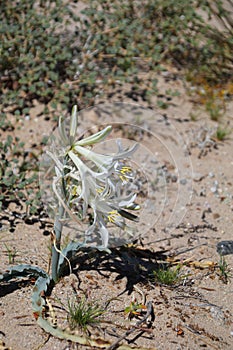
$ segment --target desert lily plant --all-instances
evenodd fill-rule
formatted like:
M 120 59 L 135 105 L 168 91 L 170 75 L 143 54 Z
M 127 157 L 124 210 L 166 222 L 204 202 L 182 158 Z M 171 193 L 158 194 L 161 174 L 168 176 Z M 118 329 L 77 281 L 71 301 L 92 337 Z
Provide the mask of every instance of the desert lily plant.
M 139 146 L 135 145 L 129 149 L 123 149 L 121 143 L 117 140 L 118 152 L 112 155 L 97 154 L 93 149 L 93 145 L 105 139 L 113 129 L 110 125 L 93 135 L 77 140 L 76 136 L 78 124 L 77 107 L 73 106 L 69 129 L 67 130 L 65 123 L 60 119 L 58 130 L 59 134 L 59 148 L 52 140 L 50 146 L 45 155 L 44 161 L 52 165 L 54 175 L 51 180 L 50 189 L 53 194 L 53 200 L 50 205 L 54 218 L 54 229 L 52 235 L 52 268 L 51 275 L 36 266 L 26 265 L 18 265 L 11 268 L 4 274 L 0 276 L 0 281 L 7 282 L 14 278 L 33 277 L 37 279 L 33 290 L 32 301 L 33 313 L 38 323 L 44 330 L 57 337 L 92 346 L 103 347 L 110 345 L 108 341 L 99 342 L 85 336 L 81 337 L 64 331 L 56 326 L 52 325 L 45 316 L 46 298 L 52 291 L 53 286 L 57 283 L 67 270 L 67 264 L 71 269 L 71 264 L 77 252 L 89 249 L 95 249 L 109 251 L 109 243 L 112 239 L 109 224 L 114 226 L 129 235 L 134 235 L 134 229 L 128 225 L 128 220 L 137 221 L 137 216 L 131 213 L 131 210 L 136 210 L 140 207 L 135 203 L 136 194 L 131 192 L 128 184 L 134 180 L 134 174 L 130 166 L 124 163 L 136 150 Z M 82 241 L 71 240 L 66 247 L 61 250 L 62 231 L 67 222 L 71 221 L 78 225 L 86 217 L 87 213 L 91 213 L 93 218 L 89 226 L 83 233 Z M 125 350 L 131 348 L 124 345 Z
M 59 279 L 58 272 L 59 257 L 62 257 L 60 250 L 61 234 L 63 226 L 71 221 L 77 226 L 87 217 L 87 213 L 91 214 L 93 218 L 93 223 L 84 231 L 82 242 L 78 242 L 78 246 L 87 247 L 91 246 L 101 250 L 109 250 L 108 248 L 110 239 L 108 224 L 113 224 L 118 227 L 123 236 L 129 237 L 135 234 L 135 230 L 127 224 L 126 219 L 137 221 L 137 217 L 127 210 L 136 210 L 140 208 L 135 202 L 136 194 L 130 192 L 128 184 L 133 181 L 134 175 L 131 167 L 124 163 L 136 150 L 138 145 L 136 143 L 131 149 L 124 150 L 119 140 L 118 143 L 118 152 L 113 155 L 105 155 L 94 152 L 91 147 L 97 143 L 105 139 L 112 129 L 112 127 L 108 126 L 95 134 L 77 141 L 76 136 L 78 123 L 76 105 L 72 112 L 70 126 L 68 133 L 66 131 L 66 124 L 60 120 L 58 129 L 60 147 L 52 142 L 50 148 L 46 154 L 52 161 L 55 170 L 51 185 L 55 200 L 51 205 L 52 211 L 55 218 L 54 229 L 52 258 L 52 277 L 55 282 Z M 74 245 L 72 241 L 72 250 Z M 114 236 L 110 238 L 114 240 Z

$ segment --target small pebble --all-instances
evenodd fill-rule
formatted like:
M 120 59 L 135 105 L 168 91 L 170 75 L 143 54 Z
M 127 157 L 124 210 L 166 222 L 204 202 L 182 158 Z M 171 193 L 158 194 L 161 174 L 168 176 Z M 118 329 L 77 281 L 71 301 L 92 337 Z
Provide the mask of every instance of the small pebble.
M 209 172 L 208 176 L 211 178 L 215 177 L 215 174 L 211 172 Z
M 213 185 L 210 189 L 212 193 L 217 194 L 218 194 L 218 181 L 214 181 L 214 187 Z
M 203 175 L 200 173 L 194 173 L 193 176 L 193 180 L 197 182 L 202 180 L 203 179 Z
M 222 255 L 226 255 L 233 254 L 233 242 L 232 240 L 228 240 L 226 241 L 222 241 L 217 243 L 217 248 L 216 246 L 218 254 L 224 256 Z
M 173 182 L 177 182 L 177 176 L 176 175 L 172 175 L 171 178 L 172 183 Z
M 180 184 L 185 185 L 187 184 L 187 180 L 185 179 L 181 179 L 180 182 Z
M 202 188 L 199 195 L 203 197 L 206 197 L 206 189 L 204 188 Z

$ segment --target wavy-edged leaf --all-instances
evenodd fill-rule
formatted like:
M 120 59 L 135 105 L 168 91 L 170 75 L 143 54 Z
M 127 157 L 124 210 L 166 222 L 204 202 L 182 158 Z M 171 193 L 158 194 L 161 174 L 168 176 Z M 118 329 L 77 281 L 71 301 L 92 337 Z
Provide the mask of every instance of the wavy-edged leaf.
M 111 346 L 111 342 L 108 341 L 100 338 L 96 339 L 92 339 L 85 336 L 81 336 L 76 334 L 68 334 L 70 333 L 64 331 L 59 328 L 55 328 L 45 320 L 39 317 L 38 322 L 38 323 L 44 330 L 48 332 L 52 335 L 58 338 L 63 339 L 69 340 L 71 341 L 79 344 L 97 348 L 105 348 L 105 350 L 107 346 Z M 119 350 L 133 350 L 131 349 L 138 350 L 156 350 L 155 348 L 151 348 L 135 347 L 131 347 L 127 345 L 121 345 L 116 348 Z
M 52 326 L 47 320 L 42 317 L 38 317 L 37 322 L 40 326 L 43 329 L 55 337 L 62 339 L 68 340 L 81 345 L 86 345 L 91 347 L 100 348 L 104 348 L 109 347 L 113 344 L 109 341 L 101 338 L 93 339 L 86 336 L 81 336 L 77 334 L 72 334 L 67 332 L 67 331 L 60 329 L 62 328 Z M 128 345 L 118 345 L 117 349 L 120 350 L 156 350 L 156 348 L 132 347 Z
M 67 261 L 71 261 L 70 262 L 75 258 L 77 252 L 82 249 L 82 250 L 87 248 L 86 244 L 78 242 L 71 241 L 61 252 L 59 259 L 58 268 L 58 275 L 60 278 L 63 274 L 67 266 Z
M 2 281 L 6 282 L 12 279 L 17 278 L 32 277 L 32 276 L 37 278 L 37 277 L 41 276 L 43 277 L 47 277 L 48 275 L 44 270 L 38 267 L 27 264 L 23 264 L 21 265 L 14 266 L 7 270 L 5 274 L 0 275 L 0 281 Z
M 53 283 L 53 282 L 50 276 L 47 275 L 46 277 L 39 277 L 37 280 L 33 289 L 32 297 L 31 298 L 33 311 L 36 318 L 43 315 L 44 306 L 46 305 L 45 296 L 49 289 Z

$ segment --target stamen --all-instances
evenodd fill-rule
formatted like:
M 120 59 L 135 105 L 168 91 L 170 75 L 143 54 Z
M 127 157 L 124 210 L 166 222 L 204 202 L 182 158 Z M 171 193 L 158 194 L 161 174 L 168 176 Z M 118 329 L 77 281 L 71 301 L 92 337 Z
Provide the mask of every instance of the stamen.
M 118 214 L 117 210 L 113 210 L 109 212 L 108 211 L 108 215 L 107 217 L 109 222 L 114 223 L 116 222 L 114 221 L 116 221 L 119 216 L 120 218 L 119 212 Z
M 132 178 L 132 168 L 129 166 L 121 166 L 119 170 L 117 171 L 120 173 L 119 177 L 122 182 L 128 182 L 128 180 Z
M 124 175 L 128 173 L 132 173 L 132 168 L 128 166 L 122 166 L 122 169 L 121 167 L 120 172 Z
M 100 188 L 96 188 L 96 192 L 99 194 L 103 193 L 104 189 L 104 187 L 98 187 Z

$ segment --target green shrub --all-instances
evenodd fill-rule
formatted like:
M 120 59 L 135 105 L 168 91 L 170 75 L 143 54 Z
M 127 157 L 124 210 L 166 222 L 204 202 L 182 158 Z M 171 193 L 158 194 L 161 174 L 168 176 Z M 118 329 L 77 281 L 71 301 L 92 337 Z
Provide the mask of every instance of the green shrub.
M 75 19 L 70 8 L 61 0 L 40 1 L 36 2 L 31 0 L 11 1 L 4 1 L 0 1 L 1 8 L 0 17 L 1 21 L 0 62 L 0 71 L 2 78 L 2 86 L 5 92 L 1 96 L 0 102 L 4 108 L 11 106 L 11 110 L 17 114 L 28 113 L 34 99 L 36 99 L 45 104 L 52 100 L 67 105 L 69 104 L 70 92 L 64 83 L 68 79 L 72 79 L 76 68 L 72 61 L 76 54 L 77 49 L 72 45 L 74 42 L 74 34 L 68 33 L 66 26 L 70 21 Z
M 1 12 L 0 68 L 2 92 L 0 103 L 18 115 L 28 113 L 35 99 L 47 105 L 49 102 L 56 110 L 58 103 L 61 108 L 70 110 L 73 104 L 78 102 L 81 108 L 93 104 L 96 96 L 107 91 L 109 86 L 128 82 L 134 86 L 134 90 L 146 90 L 145 98 L 150 95 L 150 91 L 157 93 L 157 88 L 154 84 L 154 78 L 140 78 L 140 72 L 161 69 L 161 64 L 166 62 L 189 70 L 189 79 L 201 84 L 200 76 L 212 81 L 221 81 L 230 77 L 232 69 L 232 53 L 233 43 L 231 18 L 220 0 L 151 0 L 134 1 L 130 0 L 96 0 L 86 1 L 86 7 L 79 16 L 75 16 L 72 7 L 77 1 L 52 0 L 35 2 L 31 0 L 9 1 L 0 0 Z M 200 14 L 200 9 L 210 17 L 222 23 L 224 27 L 222 31 L 208 25 Z M 227 0 L 228 6 L 232 6 L 231 1 Z
M 209 18 L 216 18 L 231 24 L 228 12 L 222 7 L 222 1 L 192 0 L 188 2 L 184 0 L 152 0 L 132 1 L 128 0 L 100 1 L 94 0 L 89 2 L 89 6 L 83 13 L 86 17 L 82 20 L 81 33 L 85 40 L 92 35 L 90 43 L 90 51 L 97 52 L 95 62 L 103 74 L 107 68 L 108 74 L 115 67 L 114 74 L 130 76 L 136 74 L 135 69 L 140 68 L 140 64 L 144 59 L 149 69 L 153 69 L 162 62 L 166 61 L 186 67 L 204 74 L 210 78 L 226 75 L 230 76 L 232 59 L 230 53 L 233 47 L 232 31 L 225 27 L 222 32 L 208 25 L 200 14 L 200 9 L 208 14 Z
M 40 195 L 37 182 L 38 180 L 38 160 L 35 154 L 24 151 L 24 144 L 17 138 L 14 139 L 9 135 L 6 140 L 0 142 L 0 210 L 8 210 L 10 203 L 15 203 L 21 210 L 24 206 L 24 211 L 27 214 L 35 214 L 41 205 L 39 205 Z

